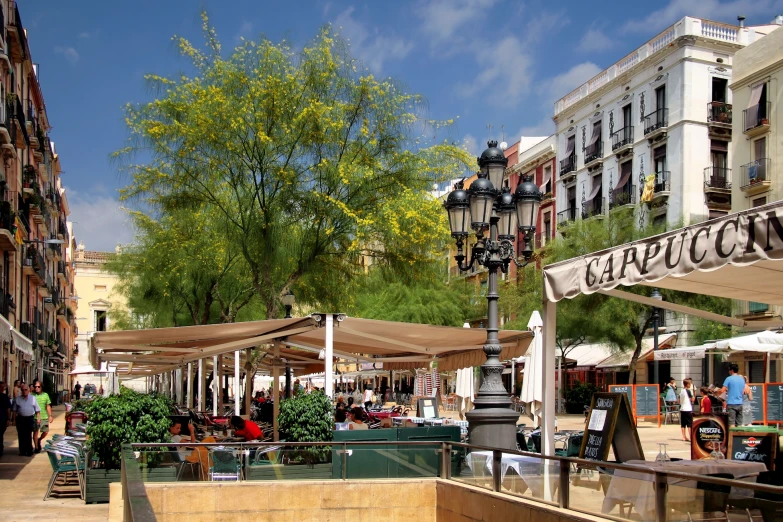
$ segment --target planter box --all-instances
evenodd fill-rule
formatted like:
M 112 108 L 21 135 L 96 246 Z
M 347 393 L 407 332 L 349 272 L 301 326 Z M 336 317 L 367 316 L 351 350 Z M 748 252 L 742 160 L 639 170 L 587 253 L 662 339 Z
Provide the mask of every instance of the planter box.
M 86 503 L 109 503 L 109 484 L 113 482 L 121 482 L 121 470 L 108 470 L 97 468 L 87 469 L 86 475 L 85 500 Z
M 317 464 L 312 467 L 304 464 L 292 464 L 284 465 L 280 464 L 252 465 L 247 466 L 246 480 L 320 480 L 332 478 L 332 463 L 326 463 L 324 464 Z

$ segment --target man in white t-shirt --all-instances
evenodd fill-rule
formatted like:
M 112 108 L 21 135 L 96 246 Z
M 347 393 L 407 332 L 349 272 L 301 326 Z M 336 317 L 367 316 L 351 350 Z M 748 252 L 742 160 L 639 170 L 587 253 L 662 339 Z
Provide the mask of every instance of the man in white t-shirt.
M 679 394 L 680 410 L 680 421 L 683 441 L 690 441 L 689 434 L 693 420 L 693 404 L 695 400 L 695 396 L 693 392 L 691 381 L 688 379 L 683 380 L 683 387 Z

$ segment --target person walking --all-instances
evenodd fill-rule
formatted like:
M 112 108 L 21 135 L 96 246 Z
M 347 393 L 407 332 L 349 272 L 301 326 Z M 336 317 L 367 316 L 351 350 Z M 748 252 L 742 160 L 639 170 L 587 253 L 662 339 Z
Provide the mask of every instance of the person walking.
M 33 440 L 32 440 L 35 423 L 40 421 L 40 410 L 37 400 L 31 395 L 27 384 L 21 383 L 21 395 L 14 399 L 13 410 L 18 437 L 19 453 L 23 456 L 33 456 Z
M 742 410 L 743 402 L 743 392 L 746 385 L 746 381 L 739 373 L 739 366 L 735 363 L 729 364 L 729 376 L 725 380 L 721 392 L 726 392 L 726 408 L 728 413 L 729 427 L 734 426 L 741 426 L 743 422 L 743 414 Z
M 45 439 L 49 432 L 49 422 L 52 416 L 51 400 L 47 392 L 43 391 L 41 380 L 34 380 L 33 394 L 38 404 L 40 411 L 40 421 L 37 425 L 34 435 L 34 449 L 35 453 L 40 453 L 42 448 L 41 443 Z
M 82 387 L 79 382 L 78 379 L 73 389 L 74 399 L 75 400 L 79 400 Z
M 7 393 L 7 386 L 5 382 L 0 381 L 0 457 L 2 457 L 4 452 L 4 436 L 7 426 L 10 425 L 11 409 L 11 400 Z
M 13 393 L 10 398 L 12 400 L 19 396 L 21 393 L 21 387 L 22 381 L 18 379 L 14 381 Z
M 690 442 L 690 438 L 689 435 L 693 420 L 693 404 L 695 400 L 695 396 L 691 388 L 691 381 L 686 378 L 683 382 L 683 388 L 680 392 L 679 396 L 680 410 L 680 421 L 683 441 Z

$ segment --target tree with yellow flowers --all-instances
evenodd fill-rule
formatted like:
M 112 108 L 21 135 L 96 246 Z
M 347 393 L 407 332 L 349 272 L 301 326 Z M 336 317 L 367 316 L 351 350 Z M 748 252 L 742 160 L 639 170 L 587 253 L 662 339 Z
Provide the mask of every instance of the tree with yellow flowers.
M 453 122 L 434 123 L 423 118 L 425 103 L 421 97 L 409 93 L 391 79 L 377 79 L 350 57 L 345 44 L 329 27 L 322 29 L 312 42 L 296 53 L 287 42 L 248 41 L 226 54 L 204 14 L 205 49 L 201 50 L 183 38 L 176 39 L 180 53 L 191 61 L 195 74 L 174 77 L 148 76 L 159 96 L 151 102 L 127 106 L 126 119 L 131 137 L 130 145 L 117 153 L 131 178 L 121 196 L 153 219 L 184 209 L 202 208 L 209 216 L 210 226 L 225 235 L 226 243 L 238 253 L 266 317 L 279 317 L 280 297 L 295 288 L 298 301 L 329 308 L 344 302 L 346 284 L 353 280 L 367 260 L 401 270 L 414 270 L 432 260 L 448 237 L 445 214 L 428 193 L 433 182 L 461 174 L 470 160 L 465 150 L 447 142 L 426 145 L 416 136 Z M 145 161 L 137 161 L 135 153 L 142 151 Z

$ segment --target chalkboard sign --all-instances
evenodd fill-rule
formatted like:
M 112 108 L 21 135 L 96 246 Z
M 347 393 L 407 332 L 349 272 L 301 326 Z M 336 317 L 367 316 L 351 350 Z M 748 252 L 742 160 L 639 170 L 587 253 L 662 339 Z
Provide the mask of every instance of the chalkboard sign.
M 611 385 L 608 387 L 610 393 L 622 393 L 626 395 L 628 399 L 630 405 L 634 405 L 634 385 Z
M 764 384 L 766 400 L 766 423 L 783 423 L 783 383 L 768 383 Z
M 613 449 L 617 462 L 623 462 L 630 460 L 644 460 L 644 455 L 632 415 L 630 403 L 625 393 L 594 393 L 592 399 L 591 406 L 579 454 L 580 458 L 594 460 L 607 461 L 609 456 L 609 448 Z
M 751 462 L 760 462 L 764 463 L 769 471 L 774 471 L 774 467 L 778 442 L 778 433 L 774 431 L 769 432 L 747 431 L 730 431 L 729 448 L 729 458 L 733 460 L 739 460 Z
M 751 408 L 752 419 L 746 419 L 743 412 L 743 424 L 758 423 L 764 423 L 764 388 L 763 384 L 748 384 L 753 398 L 750 402 Z
M 635 415 L 637 418 L 652 417 L 660 418 L 660 410 L 659 385 L 635 385 Z

